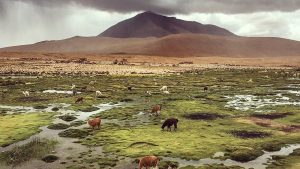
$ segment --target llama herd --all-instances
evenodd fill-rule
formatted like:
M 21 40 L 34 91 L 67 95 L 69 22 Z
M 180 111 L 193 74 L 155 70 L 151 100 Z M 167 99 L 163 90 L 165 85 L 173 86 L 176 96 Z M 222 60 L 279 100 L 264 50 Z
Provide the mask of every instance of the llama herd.
M 158 157 L 154 156 L 144 156 L 146 157 L 141 158 L 138 165 L 140 169 L 144 167 L 148 169 L 150 167 L 158 167 L 159 159 Z M 162 131 L 167 127 L 167 131 L 172 131 L 171 127 L 174 126 L 173 132 L 174 131 L 176 131 L 179 120 L 175 118 L 167 118 L 163 123 L 161 127 Z M 101 123 L 101 118 L 99 117 L 95 117 L 97 118 L 87 120 L 87 123 L 93 130 L 97 128 L 100 129 Z M 162 106 L 163 105 L 159 104 L 158 105 L 154 105 L 148 112 L 149 116 L 157 116 L 161 115 Z M 163 94 L 170 94 L 169 89 L 168 91 L 168 86 L 163 86 L 158 90 Z M 84 97 L 77 97 L 75 101 L 76 105 L 84 102 Z M 73 95 L 77 95 L 76 88 L 77 88 L 75 84 L 73 84 L 69 87 L 73 90 Z M 96 98 L 100 97 L 98 96 L 103 96 L 103 94 L 100 90 L 96 90 L 95 93 Z M 29 97 L 29 91 L 23 91 L 23 95 L 26 97 Z M 128 86 L 126 90 L 131 91 L 134 89 L 132 86 Z M 147 96 L 148 95 L 152 95 L 152 91 L 146 91 Z M 90 81 L 89 85 L 93 85 L 97 82 L 94 81 Z M 208 90 L 208 86 L 204 86 L 204 91 Z

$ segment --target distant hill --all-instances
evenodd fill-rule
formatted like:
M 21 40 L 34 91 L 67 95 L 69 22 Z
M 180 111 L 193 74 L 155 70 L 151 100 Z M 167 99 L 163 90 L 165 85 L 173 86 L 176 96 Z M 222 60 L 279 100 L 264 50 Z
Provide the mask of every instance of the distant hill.
M 155 55 L 164 56 L 177 56 L 181 57 L 190 56 L 211 56 L 234 57 L 279 57 L 300 56 L 300 42 L 278 38 L 267 38 L 259 37 L 255 38 L 232 36 L 222 36 L 199 34 L 177 34 L 175 35 L 171 35 L 159 38 L 119 38 L 97 37 L 76 37 L 68 39 L 56 41 L 45 41 L 30 45 L 25 45 L 0 49 L 0 51 L 17 52 L 36 52 L 59 53 L 69 53 L 78 52 L 87 53 L 110 54 L 116 53 L 129 54 Z
M 177 56 L 181 57 L 190 56 L 199 56 L 244 57 L 296 57 L 300 57 L 300 42 L 281 38 L 256 37 L 254 38 L 237 36 L 226 30 L 213 25 L 205 25 L 195 22 L 185 21 L 177 19 L 173 17 L 168 17 L 149 12 L 144 12 L 132 18 L 119 23 L 113 26 L 98 36 L 92 37 L 75 37 L 63 40 L 53 41 L 45 41 L 29 45 L 25 45 L 5 48 L 0 49 L 0 51 L 15 52 L 35 52 L 58 53 L 73 53 L 77 52 L 86 53 L 109 54 L 134 54 L 147 55 L 170 56 Z
M 186 21 L 178 19 L 174 17 L 169 17 L 153 13 L 154 12 L 146 12 L 139 14 L 132 18 L 123 21 L 109 28 L 98 36 L 104 37 L 123 38 L 134 38 L 157 37 L 161 37 L 174 34 L 190 33 L 205 34 L 211 35 L 230 36 L 234 36 L 234 34 L 227 30 L 213 25 L 204 25 L 200 23 L 196 22 Z

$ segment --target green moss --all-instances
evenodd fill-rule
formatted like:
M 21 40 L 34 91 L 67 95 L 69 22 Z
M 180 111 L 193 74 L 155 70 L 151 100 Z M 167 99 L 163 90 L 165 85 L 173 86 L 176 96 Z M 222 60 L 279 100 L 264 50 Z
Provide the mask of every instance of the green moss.
M 169 167 L 176 168 L 178 168 L 179 164 L 178 162 L 172 161 L 160 161 L 159 164 L 159 168 L 162 169 L 169 169 Z
M 99 108 L 91 106 L 92 107 L 79 108 L 79 111 L 86 112 L 91 112 L 99 110 Z
M 84 138 L 88 136 L 89 134 L 89 132 L 84 130 L 76 129 L 70 129 L 63 131 L 59 133 L 59 136 L 62 137 L 77 138 Z
M 37 105 L 32 107 L 35 109 L 46 109 L 47 107 L 48 106 L 41 105 Z
M 232 112 L 214 105 L 208 105 L 200 101 L 183 101 L 174 101 L 164 105 L 162 112 L 162 116 L 153 118 L 149 124 L 144 124 L 135 126 L 121 127 L 117 125 L 106 125 L 88 140 L 83 140 L 83 144 L 94 145 L 104 145 L 105 152 L 112 152 L 117 154 L 134 158 L 152 154 L 163 156 L 179 157 L 189 159 L 198 159 L 211 156 L 216 152 L 222 152 L 226 151 L 226 147 L 233 147 L 237 145 L 245 146 L 254 150 L 255 154 L 249 154 L 249 157 L 242 153 L 247 151 L 237 151 L 231 156 L 237 159 L 239 158 L 247 160 L 255 158 L 260 155 L 262 149 L 272 149 L 267 145 L 277 140 L 282 140 L 282 142 L 292 142 L 299 138 L 299 134 L 288 137 L 272 132 L 273 134 L 269 136 L 270 130 L 257 134 L 265 136 L 257 139 L 251 139 L 237 138 L 229 132 L 234 128 L 239 128 L 239 131 L 263 131 L 265 128 L 251 124 L 241 123 L 234 118 L 238 112 Z M 219 118 L 212 121 L 203 120 L 199 121 L 186 119 L 182 117 L 188 112 L 200 112 L 205 110 L 207 112 L 216 112 L 218 115 L 227 116 L 227 118 L 221 119 Z M 128 116 L 132 116 L 137 112 L 135 108 L 130 107 L 124 108 L 116 108 L 106 112 L 103 112 L 102 117 L 121 118 Z M 177 132 L 162 132 L 160 128 L 163 120 L 169 117 L 179 117 L 178 129 Z M 147 144 L 143 144 L 139 146 L 130 146 L 137 142 L 143 142 L 158 145 L 154 146 Z M 269 137 L 265 137 L 266 132 Z M 275 149 L 275 144 L 272 148 Z
M 289 143 L 299 143 L 300 136 L 299 132 L 291 131 L 283 131 L 280 127 L 260 126 L 253 122 L 249 122 L 249 118 L 254 114 L 258 114 L 254 110 L 262 110 L 261 114 L 270 116 L 271 112 L 278 113 L 293 112 L 284 116 L 271 117 L 272 123 L 280 125 L 299 125 L 300 119 L 300 113 L 299 106 L 267 106 L 259 108 L 254 106 L 253 110 L 242 111 L 225 107 L 228 100 L 225 96 L 242 95 L 255 95 L 260 98 L 275 98 L 278 89 L 291 89 L 286 87 L 289 83 L 298 84 L 300 80 L 291 80 L 274 73 L 277 69 L 264 72 L 257 70 L 225 70 L 197 70 L 179 75 L 135 75 L 125 76 L 121 75 L 113 76 L 108 75 L 102 76 L 66 76 L 62 77 L 56 76 L 29 80 L 34 84 L 34 91 L 41 91 L 47 89 L 56 88 L 62 90 L 70 90 L 70 84 L 74 83 L 78 86 L 88 86 L 89 81 L 96 80 L 101 82 L 94 85 L 95 89 L 100 89 L 106 97 L 95 99 L 95 93 L 88 90 L 80 94 L 85 99 L 83 104 L 74 104 L 75 97 L 67 95 L 40 94 L 36 92 L 30 97 L 24 98 L 21 93 L 26 90 L 26 85 L 16 85 L 0 86 L 0 90 L 4 92 L 5 96 L 0 98 L 1 104 L 6 105 L 30 106 L 37 105 L 46 105 L 54 103 L 64 103 L 71 104 L 70 109 L 74 110 L 93 111 L 93 105 L 104 103 L 115 103 L 125 99 L 131 99 L 120 107 L 102 112 L 93 116 L 99 116 L 103 119 L 114 119 L 103 124 L 101 130 L 92 131 L 89 136 L 78 141 L 93 147 L 100 145 L 104 145 L 104 151 L 118 156 L 122 155 L 137 158 L 151 154 L 189 159 L 195 159 L 211 157 L 216 152 L 224 152 L 228 155 L 223 158 L 229 158 L 229 154 L 238 150 L 251 149 L 259 151 L 264 150 L 273 151 L 278 150 L 280 146 Z M 267 137 L 251 139 L 236 137 L 229 132 L 233 130 L 260 131 L 273 134 Z M 163 121 L 169 117 L 179 118 L 178 132 L 161 132 L 160 128 Z M 186 114 L 205 113 L 221 115 L 221 118 L 197 120 L 186 119 Z M 163 104 L 160 117 L 150 117 L 146 114 L 155 104 Z M 164 95 L 158 90 L 162 85 L 168 85 L 171 95 Z M 288 97 L 293 101 L 297 101 L 300 97 L 293 94 L 284 93 L 283 95 Z M 23 133 L 20 128 L 20 134 L 8 133 L 13 135 L 4 140 L 10 139 Z M 85 122 L 75 122 L 70 126 L 79 126 Z M 128 91 L 126 86 L 133 86 L 134 91 Z M 208 92 L 203 91 L 204 86 L 210 87 Z M 22 77 L 12 81 L 25 81 Z M 147 95 L 145 91 L 152 91 L 152 95 Z M 253 83 L 246 82 L 253 78 Z M 273 84 L 269 87 L 260 86 Z M 220 168 L 225 166 L 212 165 Z M 243 153 L 235 152 L 236 153 L 243 156 Z M 263 78 L 267 75 L 271 78 Z M 157 84 L 154 84 L 154 77 Z M 111 122 L 117 124 L 107 124 Z M 279 144 L 272 144 L 278 142 Z
M 251 148 L 247 149 L 245 148 L 243 149 L 238 149 L 230 153 L 230 155 L 229 155 L 231 159 L 237 161 L 242 162 L 246 162 L 251 161 L 262 155 L 263 155 L 263 151 L 259 150 L 251 149 L 253 148 L 249 149 Z
M 70 126 L 75 127 L 81 126 L 82 125 L 87 123 L 84 121 L 74 121 L 70 123 Z
M 53 117 L 56 114 L 50 113 L 27 113 L 29 114 L 8 115 L 4 116 L 0 116 L 0 146 L 8 145 L 13 143 L 27 138 L 36 133 L 40 131 L 39 127 L 47 125 L 52 121 Z
M 59 116 L 59 118 L 65 121 L 69 122 L 77 119 L 75 116 L 69 115 L 62 115 L 64 116 Z
M 61 130 L 69 128 L 69 125 L 61 123 L 56 123 L 58 124 L 52 124 L 47 127 L 47 128 L 55 130 Z
M 275 141 L 273 142 L 264 144 L 261 146 L 263 150 L 271 152 L 274 151 L 278 151 L 285 145 L 279 142 Z

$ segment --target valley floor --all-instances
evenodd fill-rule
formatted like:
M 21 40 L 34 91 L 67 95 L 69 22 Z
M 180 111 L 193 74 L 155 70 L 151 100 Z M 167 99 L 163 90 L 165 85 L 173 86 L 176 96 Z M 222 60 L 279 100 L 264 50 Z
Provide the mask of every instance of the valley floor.
M 37 74 L 29 77 L 27 67 L 31 66 L 30 71 L 38 70 L 42 67 L 48 69 L 47 63 L 41 64 L 37 62 L 28 65 L 27 61 L 17 67 L 25 71 L 2 73 L 0 81 L 0 131 L 6 131 L 0 133 L 0 166 L 6 168 L 17 168 L 24 169 L 35 168 L 54 169 L 67 168 L 71 169 L 96 168 L 115 168 L 120 169 L 137 168 L 137 159 L 147 155 L 155 155 L 161 158 L 160 169 L 166 169 L 170 166 L 183 169 L 222 168 L 295 168 L 299 167 L 300 133 L 300 74 L 299 70 L 288 67 L 288 69 L 192 69 L 172 72 L 179 66 L 150 67 L 150 71 L 166 69 L 165 73 L 157 73 L 152 72 L 143 74 L 139 72 L 102 74 L 82 74 L 80 71 L 92 63 L 68 63 L 82 66 L 77 69 L 81 74 L 60 74 L 59 64 L 52 63 L 53 67 L 58 66 L 55 73 L 44 76 Z M 179 119 L 178 130 L 170 132 L 161 130 L 161 126 L 165 119 L 173 117 Z M 101 117 L 102 121 L 101 128 L 93 130 L 86 123 L 87 119 Z M 160 116 L 150 116 L 149 112 L 153 106 L 161 103 L 162 109 Z M 161 86 L 168 86 L 169 95 L 160 91 Z M 127 67 L 132 72 L 131 65 L 108 65 L 119 67 Z M 84 98 L 83 103 L 74 103 L 79 96 Z M 31 94 L 25 97 L 22 91 L 27 91 Z M 97 90 L 101 91 L 101 96 L 94 95 Z M 73 97 L 72 89 L 78 93 Z M 4 65 L 8 68 L 9 59 Z M 99 68 L 94 70 L 103 71 Z M 208 86 L 208 90 L 203 89 Z
M 91 74 L 95 75 L 98 74 L 163 74 L 183 72 L 206 69 L 243 69 L 247 68 L 264 69 L 291 69 L 300 67 L 300 58 L 298 57 L 290 58 L 292 57 L 256 58 L 244 58 L 222 57 L 174 57 L 152 56 L 119 54 L 119 55 L 80 54 L 56 53 L 16 53 L 0 52 L 0 74 L 24 73 L 25 74 L 82 74 L 80 75 Z

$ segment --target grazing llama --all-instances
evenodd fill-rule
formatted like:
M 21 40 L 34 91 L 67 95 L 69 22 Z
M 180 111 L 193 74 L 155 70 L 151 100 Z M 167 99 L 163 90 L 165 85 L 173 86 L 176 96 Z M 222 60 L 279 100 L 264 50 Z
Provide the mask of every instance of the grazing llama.
M 170 94 L 170 92 L 168 91 L 163 91 L 163 94 Z
M 22 92 L 25 97 L 29 97 L 30 94 L 29 91 L 24 91 Z
M 204 88 L 205 93 L 207 90 L 208 92 L 208 87 L 206 85 Z
M 145 92 L 150 96 L 152 95 L 152 92 L 150 91 Z
M 71 88 L 72 90 L 76 88 L 76 85 L 74 84 L 72 84 Z
M 159 158 L 155 156 L 146 156 L 142 158 L 141 158 L 139 162 L 139 169 L 142 169 L 144 167 L 147 169 L 151 167 L 153 167 L 158 168 Z
M 75 103 L 83 103 L 84 98 L 82 97 L 80 97 L 76 99 Z
M 162 105 L 156 105 L 154 106 L 153 106 L 151 111 L 150 114 L 150 115 L 154 115 L 152 114 L 156 115 L 160 115 L 162 107 Z
M 168 89 L 168 87 L 166 86 L 161 86 L 163 87 L 159 90 L 162 91 L 167 91 Z
M 97 118 L 88 120 L 88 124 L 94 129 L 97 125 L 98 129 L 100 129 L 101 121 L 101 120 L 98 116 Z
M 102 92 L 100 91 L 96 91 L 96 97 L 102 96 Z
M 164 129 L 167 125 L 168 130 L 171 131 L 171 126 L 174 125 L 174 129 L 172 130 L 176 131 L 177 127 L 177 124 L 179 120 L 175 118 L 170 118 L 166 120 L 165 121 L 162 126 L 163 127 L 161 127 L 163 131 Z

